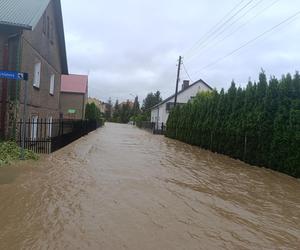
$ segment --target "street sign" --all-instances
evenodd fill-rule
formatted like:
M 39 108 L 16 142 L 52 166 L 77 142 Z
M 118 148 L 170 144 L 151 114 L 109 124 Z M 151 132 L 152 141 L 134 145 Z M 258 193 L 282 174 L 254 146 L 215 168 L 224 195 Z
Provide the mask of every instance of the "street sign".
M 24 81 L 28 80 L 28 74 L 26 73 L 11 71 L 0 71 L 0 78 L 15 80 L 26 80 Z
M 75 114 L 76 112 L 76 110 L 74 109 L 68 109 L 68 114 Z

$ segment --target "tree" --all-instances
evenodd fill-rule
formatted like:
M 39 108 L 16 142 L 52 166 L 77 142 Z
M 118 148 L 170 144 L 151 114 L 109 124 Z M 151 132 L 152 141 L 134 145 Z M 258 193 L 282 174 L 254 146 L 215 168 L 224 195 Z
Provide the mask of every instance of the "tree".
M 129 119 L 132 121 L 136 124 L 138 115 L 140 114 L 141 110 L 140 111 L 140 106 L 138 98 L 138 96 L 136 96 L 134 102 L 132 112 L 132 117 Z
M 133 114 L 136 115 L 140 113 L 140 106 L 138 98 L 138 96 L 136 96 L 134 101 L 133 110 Z
M 125 103 L 123 103 L 120 108 L 119 117 L 119 122 L 122 123 L 128 123 L 130 121 L 131 113 L 132 115 L 132 110 L 130 106 L 129 102 Z
M 143 101 L 142 110 L 145 114 L 145 117 L 147 121 L 149 121 L 151 117 L 151 111 L 150 109 L 154 106 L 161 102 L 162 102 L 162 98 L 159 90 L 154 93 L 149 93 Z
M 85 119 L 90 120 L 95 120 L 99 122 L 102 118 L 101 112 L 99 108 L 98 108 L 94 102 L 92 103 L 87 103 L 86 106 Z
M 112 105 L 112 101 L 110 97 L 107 104 L 106 103 L 107 107 L 105 113 L 105 118 L 107 121 L 111 121 L 112 117 L 112 107 L 113 109 Z
M 242 160 L 248 163 L 271 168 L 296 177 L 300 178 L 300 76 L 298 72 L 293 76 L 290 74 L 285 75 L 279 80 L 272 76 L 268 82 L 264 70 L 259 75 L 259 82 L 249 82 L 246 88 L 237 88 L 233 81 L 230 87 L 226 93 L 223 89 L 219 93 L 215 91 L 208 93 L 200 93 L 190 102 L 184 105 L 178 105 L 175 109 L 171 110 L 167 124 L 166 136 L 176 139 Z
M 161 102 L 162 102 L 162 100 L 161 96 L 160 91 L 156 91 L 155 93 L 149 93 L 143 101 L 143 103 L 142 110 L 145 111 L 149 110 L 151 108 L 157 104 Z
M 119 100 L 117 99 L 114 106 L 113 111 L 113 122 L 120 122 L 120 118 L 119 120 L 120 113 Z

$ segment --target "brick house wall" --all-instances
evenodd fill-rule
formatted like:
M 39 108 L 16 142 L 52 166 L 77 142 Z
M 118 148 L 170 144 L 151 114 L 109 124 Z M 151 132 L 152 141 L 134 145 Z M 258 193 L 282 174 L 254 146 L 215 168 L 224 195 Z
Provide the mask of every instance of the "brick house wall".
M 61 72 L 62 74 L 60 55 L 60 51 L 55 18 L 54 2 L 51 1 L 43 16 L 33 31 L 24 31 L 22 38 L 22 62 L 21 71 L 29 73 L 28 90 L 29 94 L 28 105 L 28 117 L 37 116 L 40 118 L 47 118 L 51 117 L 54 119 L 59 119 L 59 104 L 61 80 Z M 39 89 L 33 86 L 34 71 L 35 63 L 39 62 L 41 63 L 41 71 L 40 84 Z M 25 91 L 24 85 L 21 85 L 20 92 L 20 109 L 23 110 L 23 99 Z M 54 93 L 50 95 L 50 78 L 53 73 L 55 77 Z M 53 36 L 52 40 L 47 30 L 47 20 L 49 20 L 51 30 L 52 27 Z M 45 22 L 46 24 L 46 30 L 45 27 Z
M 5 45 L 9 44 L 8 54 L 9 54 L 8 70 L 14 70 L 29 73 L 28 90 L 28 109 L 27 118 L 30 119 L 34 116 L 44 119 L 50 118 L 57 119 L 60 117 L 60 100 L 61 78 L 62 70 L 67 75 L 67 67 L 61 56 L 66 51 L 61 46 L 64 41 L 62 37 L 62 27 L 57 25 L 62 25 L 59 20 L 60 10 L 56 9 L 60 7 L 59 0 L 52 0 L 46 9 L 43 16 L 33 30 L 23 30 L 17 27 L 0 25 L 0 70 L 5 69 L 3 62 L 3 56 Z M 24 98 L 25 90 L 23 81 L 7 81 L 8 89 L 3 92 L 4 80 L 0 79 L 0 139 L 3 137 L 10 138 L 14 138 L 17 130 L 16 123 L 22 117 L 24 105 Z M 33 86 L 35 63 L 41 62 L 40 83 L 39 89 Z M 54 74 L 54 89 L 53 94 L 50 94 L 50 78 Z M 5 114 L 5 119 L 1 119 L 1 112 Z M 2 103 L 3 96 L 7 99 Z M 6 95 L 1 95 L 5 92 Z
M 18 81 L 12 80 L 0 79 L 0 138 L 2 138 L 14 129 L 15 129 L 15 117 L 17 112 L 18 100 L 17 96 L 19 83 Z M 0 26 L 0 70 L 9 70 L 14 71 L 20 69 L 20 61 L 19 63 L 20 55 L 19 56 L 20 49 L 20 36 L 21 32 L 19 29 L 6 26 Z
M 4 105 L 1 103 L 4 102 L 3 97 L 3 88 L 4 80 L 2 79 L 0 79 L 0 138 L 4 136 L 4 122 L 2 116 L 2 112 L 4 112 L 3 107 L 4 109 Z M 3 58 L 5 42 L 7 39 L 7 38 L 6 34 L 0 33 L 0 69 L 4 69 Z
M 61 95 L 61 111 L 63 114 L 64 119 L 84 119 L 85 113 L 85 106 L 87 102 L 87 98 L 86 94 L 80 93 L 70 93 L 62 92 Z M 74 115 L 70 115 L 68 112 L 69 109 L 73 109 L 77 111 L 76 112 Z

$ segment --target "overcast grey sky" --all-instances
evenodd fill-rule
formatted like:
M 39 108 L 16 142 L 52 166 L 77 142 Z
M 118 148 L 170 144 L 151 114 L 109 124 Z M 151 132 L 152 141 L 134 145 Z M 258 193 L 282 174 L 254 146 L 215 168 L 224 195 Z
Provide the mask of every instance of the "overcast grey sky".
M 77 0 L 62 0 L 69 68 L 70 73 L 89 74 L 89 95 L 107 101 L 109 97 L 121 100 L 132 99 L 131 93 L 139 95 L 141 101 L 148 92 L 160 90 L 165 99 L 175 91 L 176 65 L 179 55 L 184 56 L 185 65 L 193 81 L 202 79 L 215 88 L 228 88 L 232 79 L 243 86 L 247 83 L 250 76 L 255 81 L 261 68 L 269 75 L 281 76 L 281 74 L 289 72 L 293 73 L 300 68 L 300 15 L 254 42 L 230 56 L 209 67 L 207 66 L 242 46 L 249 41 L 283 21 L 300 10 L 300 0 L 228 0 L 224 1 L 216 0 L 112 0 L 108 1 L 100 0 L 81 1 Z M 209 39 L 200 40 L 231 10 L 238 5 L 231 17 L 237 10 L 242 9 L 239 13 L 229 20 L 223 28 Z M 183 69 L 181 79 L 189 79 Z M 190 50 L 199 40 L 198 46 L 194 49 Z

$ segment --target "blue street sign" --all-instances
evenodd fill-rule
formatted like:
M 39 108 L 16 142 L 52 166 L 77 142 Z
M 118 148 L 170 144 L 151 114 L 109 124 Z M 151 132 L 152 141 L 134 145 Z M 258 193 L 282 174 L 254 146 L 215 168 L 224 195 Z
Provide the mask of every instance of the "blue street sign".
M 26 73 L 17 72 L 13 71 L 0 71 L 0 78 L 15 80 L 28 80 L 28 74 Z

